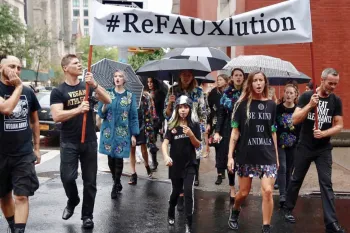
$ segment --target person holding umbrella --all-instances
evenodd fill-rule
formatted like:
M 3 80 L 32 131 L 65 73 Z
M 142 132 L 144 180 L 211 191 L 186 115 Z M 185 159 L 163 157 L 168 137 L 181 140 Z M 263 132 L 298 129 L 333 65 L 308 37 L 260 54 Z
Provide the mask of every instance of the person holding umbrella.
M 124 71 L 120 70 L 116 70 L 113 77 L 115 85 L 115 88 L 107 89 L 112 101 L 112 104 L 104 104 L 100 102 L 98 108 L 98 113 L 103 121 L 101 127 L 99 151 L 100 153 L 108 155 L 108 163 L 112 176 L 114 182 L 111 193 L 111 198 L 113 199 L 117 198 L 117 194 L 122 190 L 121 177 L 123 169 L 123 158 L 128 158 L 130 154 L 130 148 L 136 146 L 136 136 L 140 134 L 136 99 L 134 94 L 126 90 L 124 86 L 128 79 Z
M 268 98 L 268 83 L 267 78 L 264 73 L 257 71 L 249 74 L 247 81 L 242 94 L 235 104 L 232 116 L 232 131 L 230 141 L 227 165 L 229 172 L 233 173 L 236 169 L 240 188 L 236 195 L 235 201 L 230 215 L 228 224 L 231 229 L 238 230 L 239 227 L 238 220 L 242 204 L 249 194 L 251 187 L 253 177 L 259 177 L 261 180 L 263 224 L 262 229 L 262 233 L 271 233 L 271 228 L 270 224 L 273 211 L 273 186 L 277 174 L 278 164 L 278 158 L 276 128 L 275 122 L 276 114 L 276 103 Z
M 245 75 L 243 70 L 239 68 L 234 68 L 231 73 L 231 80 L 229 83 L 229 87 L 224 91 L 223 95 L 220 100 L 220 105 L 217 114 L 217 119 L 218 119 L 215 130 L 214 141 L 215 142 L 219 143 L 219 150 L 217 155 L 220 159 L 221 163 L 220 168 L 221 169 L 218 174 L 217 184 L 221 183 L 225 176 L 225 171 L 227 163 L 227 156 L 229 148 L 229 142 L 232 128 L 231 130 L 230 124 L 233 107 L 236 102 L 240 96 L 242 91 L 244 80 Z M 230 188 L 230 199 L 233 203 L 235 196 L 235 175 L 234 171 L 233 173 L 228 173 L 228 176 Z M 222 168 L 224 162 L 225 164 L 225 168 Z
M 164 115 L 169 120 L 175 107 L 175 102 L 181 95 L 185 95 L 189 97 L 193 103 L 192 111 L 196 120 L 200 123 L 201 129 L 201 133 L 204 133 L 205 129 L 205 125 L 207 120 L 207 115 L 209 115 L 210 111 L 205 102 L 203 92 L 201 88 L 199 88 L 196 80 L 191 70 L 182 70 L 179 75 L 179 80 L 177 85 L 170 89 L 167 95 L 165 100 Z M 201 142 L 200 147 L 196 148 L 197 156 L 197 166 L 195 180 L 194 185 L 197 186 L 199 185 L 199 169 L 200 159 L 202 155 L 202 150 L 203 146 Z M 177 207 L 181 212 L 183 209 L 183 193 L 180 194 L 179 202 Z

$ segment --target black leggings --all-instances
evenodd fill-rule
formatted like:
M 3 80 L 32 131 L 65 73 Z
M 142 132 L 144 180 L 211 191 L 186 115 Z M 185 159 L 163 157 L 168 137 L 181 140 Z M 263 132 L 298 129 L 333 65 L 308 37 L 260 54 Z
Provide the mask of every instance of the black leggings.
M 235 186 L 235 172 L 231 173 L 230 174 L 227 170 L 227 174 L 228 174 L 227 176 L 229 180 L 229 186 Z M 224 174 L 226 169 L 219 169 L 218 167 L 217 172 L 218 174 L 222 174 L 222 175 Z
M 175 207 L 177 205 L 177 201 L 179 196 L 184 190 L 185 210 L 186 216 L 192 216 L 193 212 L 193 185 L 195 176 L 195 172 L 187 172 L 185 178 L 173 178 L 171 179 L 172 185 L 172 191 L 170 197 L 169 203 L 171 207 Z
M 108 163 L 112 176 L 113 181 L 117 183 L 120 183 L 120 179 L 122 174 L 123 168 L 123 158 L 113 158 L 109 156 L 108 157 Z
M 195 180 L 198 180 L 199 178 L 199 173 L 200 159 L 196 159 L 197 163 L 196 168 L 197 166 L 195 173 Z

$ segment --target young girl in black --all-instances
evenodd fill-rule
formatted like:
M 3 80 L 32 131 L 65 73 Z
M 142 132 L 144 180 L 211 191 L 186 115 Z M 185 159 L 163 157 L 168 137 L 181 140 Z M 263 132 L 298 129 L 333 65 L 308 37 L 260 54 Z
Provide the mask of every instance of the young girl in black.
M 193 201 L 193 185 L 197 168 L 196 151 L 195 149 L 200 146 L 201 133 L 199 123 L 194 121 L 191 109 L 192 107 L 192 102 L 189 97 L 182 95 L 175 101 L 175 109 L 169 123 L 168 129 L 166 133 L 164 141 L 162 145 L 162 149 L 166 166 L 169 166 L 169 177 L 172 183 L 172 191 L 170 196 L 168 214 L 168 223 L 172 226 L 175 222 L 175 208 L 179 194 L 184 190 L 186 221 L 186 232 L 192 232 L 192 218 L 194 202 Z M 170 157 L 168 154 L 168 145 L 171 144 L 170 151 Z
M 235 163 L 240 188 L 236 195 L 235 203 L 232 209 L 228 224 L 231 229 L 238 230 L 238 218 L 242 204 L 250 192 L 252 180 L 253 176 L 261 178 L 263 224 L 261 232 L 266 233 L 272 232 L 270 225 L 273 209 L 273 199 L 272 195 L 274 182 L 277 174 L 278 162 L 277 141 L 275 121 L 276 113 L 276 105 L 274 101 L 268 99 L 268 84 L 266 76 L 261 72 L 254 72 L 249 75 L 242 94 L 236 103 L 233 111 L 232 130 L 230 141 L 228 157 L 228 170 L 233 173 Z

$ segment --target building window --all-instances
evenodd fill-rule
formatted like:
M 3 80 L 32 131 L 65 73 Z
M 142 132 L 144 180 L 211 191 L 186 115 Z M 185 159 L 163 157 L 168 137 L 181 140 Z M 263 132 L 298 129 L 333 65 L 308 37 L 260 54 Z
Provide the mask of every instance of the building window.
M 84 0 L 83 2 L 83 6 L 86 7 L 88 7 L 88 1 L 90 0 Z
M 84 10 L 84 17 L 88 17 L 89 13 L 88 15 L 88 10 Z
M 88 19 L 84 19 L 84 26 L 89 26 L 89 20 Z
M 84 36 L 89 36 L 89 28 L 84 28 Z
M 80 5 L 80 0 L 73 0 L 73 7 L 79 7 Z
M 79 10 L 73 10 L 73 16 L 77 16 L 76 17 L 80 15 L 80 14 Z

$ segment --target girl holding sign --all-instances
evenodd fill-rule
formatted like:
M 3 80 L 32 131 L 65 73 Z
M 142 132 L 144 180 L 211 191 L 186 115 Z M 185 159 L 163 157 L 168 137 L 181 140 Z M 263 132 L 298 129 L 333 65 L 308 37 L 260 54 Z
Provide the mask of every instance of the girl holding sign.
M 271 230 L 270 224 L 273 210 L 273 201 L 272 192 L 279 164 L 278 160 L 277 141 L 275 121 L 276 115 L 276 105 L 274 101 L 268 99 L 268 82 L 264 73 L 260 72 L 254 72 L 249 75 L 242 94 L 238 100 L 234 107 L 232 123 L 232 131 L 230 140 L 227 169 L 231 172 L 237 171 L 238 179 L 240 188 L 236 195 L 235 202 L 230 215 L 228 224 L 231 229 L 238 230 L 238 220 L 242 204 L 250 192 L 253 177 L 258 177 L 261 179 L 263 223 L 262 230 L 263 233 L 269 233 Z
M 193 185 L 195 178 L 197 168 L 196 149 L 200 147 L 201 133 L 199 124 L 192 113 L 192 101 L 189 97 L 182 95 L 176 100 L 175 109 L 170 120 L 169 124 L 162 147 L 162 150 L 166 166 L 169 166 L 169 177 L 172 183 L 172 191 L 170 196 L 168 214 L 168 221 L 169 225 L 174 225 L 175 219 L 175 207 L 177 204 L 178 197 L 182 191 L 184 191 L 184 195 L 186 219 L 186 233 L 191 232 L 193 208 L 194 205 L 193 200 Z M 168 154 L 168 145 L 171 144 L 170 151 L 170 157 Z

